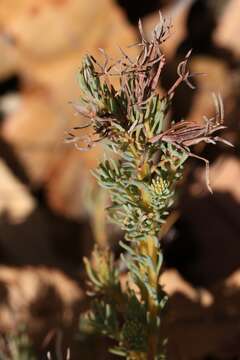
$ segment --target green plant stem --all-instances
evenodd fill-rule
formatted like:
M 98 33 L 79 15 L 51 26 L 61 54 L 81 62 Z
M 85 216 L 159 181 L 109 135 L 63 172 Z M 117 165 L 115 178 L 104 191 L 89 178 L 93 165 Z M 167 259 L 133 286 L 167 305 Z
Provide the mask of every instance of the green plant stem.
M 153 268 L 149 267 L 147 271 L 148 273 L 148 279 L 150 284 L 152 288 L 155 288 L 157 294 L 158 288 L 158 282 L 159 276 L 154 269 L 156 269 L 157 263 L 158 252 L 159 250 L 155 244 L 154 238 L 151 236 L 147 236 L 144 245 L 141 250 L 142 250 L 142 255 L 148 255 L 152 260 Z M 155 330 L 149 333 L 148 344 L 148 349 L 147 360 L 154 360 L 158 352 L 158 335 Z M 148 295 L 148 308 L 149 314 L 150 324 L 156 324 L 156 318 L 158 314 L 158 308 L 155 301 L 152 297 Z
M 123 356 L 128 360 L 157 360 L 165 358 L 165 343 L 160 335 L 160 320 L 167 297 L 159 282 L 162 264 L 162 252 L 158 239 L 158 235 L 168 215 L 175 198 L 174 188 L 182 175 L 183 165 L 189 156 L 197 157 L 209 163 L 202 158 L 191 153 L 186 144 L 195 144 L 205 139 L 201 134 L 202 128 L 191 122 L 173 125 L 168 123 L 168 111 L 177 87 L 183 82 L 192 87 L 189 80 L 191 76 L 188 66 L 190 51 L 178 67 L 178 78 L 172 87 L 164 96 L 160 96 L 157 85 L 162 69 L 166 62 L 161 50 L 161 45 L 169 35 L 170 25 L 160 16 L 160 23 L 153 29 L 151 41 L 147 41 L 140 22 L 139 27 L 141 36 L 140 53 L 134 61 L 122 51 L 123 58 L 109 66 L 109 57 L 104 53 L 105 61 L 103 65 L 91 56 L 86 56 L 79 74 L 79 81 L 82 92 L 81 102 L 77 106 L 78 112 L 91 120 L 86 127 L 91 127 L 93 136 L 75 135 L 73 130 L 69 132 L 67 142 L 74 142 L 78 148 L 87 149 L 100 141 L 107 140 L 106 145 L 114 155 L 110 159 L 104 158 L 94 173 L 100 185 L 110 193 L 112 203 L 108 210 L 109 219 L 125 231 L 125 241 L 120 242 L 122 249 L 121 260 L 126 266 L 131 279 L 125 289 L 122 289 L 119 278 L 121 272 L 120 267 L 118 271 L 110 252 L 97 251 L 95 255 L 95 264 L 85 260 L 86 268 L 90 282 L 91 293 L 95 300 L 88 317 L 92 326 L 97 331 L 117 341 L 117 346 L 110 350 L 117 355 Z M 111 83 L 111 75 L 118 75 L 120 87 L 115 89 Z M 211 140 L 211 133 L 218 129 L 217 125 L 207 138 Z M 111 73 L 117 63 L 117 71 Z M 220 103 L 218 114 L 222 112 Z

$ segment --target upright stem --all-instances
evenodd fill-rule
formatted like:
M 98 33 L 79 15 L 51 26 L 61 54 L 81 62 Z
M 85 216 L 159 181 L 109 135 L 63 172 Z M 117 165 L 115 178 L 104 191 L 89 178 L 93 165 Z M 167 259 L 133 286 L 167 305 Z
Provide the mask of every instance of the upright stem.
M 179 146 L 174 140 L 163 141 L 162 134 L 170 133 L 179 137 L 182 133 L 173 126 L 168 128 L 168 111 L 171 100 L 178 86 L 184 81 L 191 87 L 189 80 L 191 76 L 188 67 L 190 51 L 179 65 L 177 70 L 178 78 L 166 95 L 162 97 L 156 87 L 165 61 L 161 49 L 161 44 L 168 36 L 170 27 L 167 22 L 160 17 L 160 22 L 154 29 L 152 38 L 149 42 L 144 36 L 141 22 L 139 26 L 141 38 L 140 53 L 133 62 L 126 54 L 115 63 L 109 66 L 107 54 L 105 66 L 100 65 L 91 55 L 85 58 L 79 76 L 79 81 L 83 94 L 80 110 L 85 107 L 84 113 L 91 120 L 93 140 L 87 143 L 87 147 L 107 137 L 107 147 L 120 157 L 103 160 L 95 173 L 100 185 L 110 191 L 112 203 L 108 210 L 109 217 L 126 232 L 126 243 L 120 242 L 125 252 L 121 255 L 128 268 L 133 282 L 141 292 L 140 296 L 129 286 L 124 293 L 125 306 L 124 311 L 120 311 L 108 288 L 115 286 L 121 294 L 122 290 L 117 279 L 114 266 L 108 266 L 108 277 L 102 276 L 100 270 L 89 272 L 97 303 L 91 314 L 96 328 L 111 337 L 114 331 L 119 335 L 115 337 L 119 344 L 115 349 L 115 353 L 132 360 L 157 360 L 163 352 L 159 331 L 160 317 L 165 298 L 159 283 L 161 251 L 157 236 L 161 226 L 164 222 L 174 199 L 174 189 L 182 173 L 182 166 L 188 156 L 195 156 Z M 102 73 L 110 77 L 110 71 L 117 63 L 120 71 L 111 75 L 119 75 L 120 88 L 114 88 L 112 84 L 100 78 L 99 69 L 96 71 L 95 67 L 102 69 Z M 70 132 L 68 140 L 77 146 L 81 137 L 75 136 Z
M 156 327 L 158 311 L 158 306 L 156 300 L 152 297 L 150 293 L 148 293 L 148 298 L 147 300 L 149 316 L 150 324 L 150 329 L 148 341 L 148 345 L 147 360 L 154 360 L 158 352 L 158 338 L 159 336 L 157 332 L 157 327 Z M 153 267 L 149 266 L 147 270 L 148 276 L 148 281 L 151 286 L 155 291 L 156 295 L 158 290 L 158 283 L 159 275 L 157 272 L 157 267 L 158 253 L 159 249 L 154 238 L 155 237 L 148 235 L 140 248 L 141 254 L 149 256 L 152 260 Z M 142 271 L 146 272 L 146 269 L 142 269 Z

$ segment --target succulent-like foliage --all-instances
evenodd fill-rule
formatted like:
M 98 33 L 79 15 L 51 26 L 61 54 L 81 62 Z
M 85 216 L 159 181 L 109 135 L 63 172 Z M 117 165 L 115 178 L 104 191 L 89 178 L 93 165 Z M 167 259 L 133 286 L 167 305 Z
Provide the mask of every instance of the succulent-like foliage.
M 103 50 L 104 64 L 100 64 L 91 56 L 87 55 L 84 59 L 78 78 L 82 94 L 80 102 L 74 105 L 75 109 L 88 120 L 86 125 L 73 128 L 68 132 L 67 141 L 74 142 L 77 148 L 84 150 L 90 148 L 100 141 L 104 142 L 113 154 L 110 158 L 105 157 L 94 173 L 100 185 L 108 190 L 111 196 L 112 204 L 108 209 L 108 215 L 111 221 L 119 225 L 125 232 L 126 241 L 120 243 L 123 250 L 121 261 L 125 262 L 131 279 L 125 290 L 121 287 L 119 279 L 120 275 L 109 251 L 95 249 L 93 262 L 85 261 L 90 284 L 90 292 L 94 299 L 87 317 L 94 329 L 116 340 L 119 345 L 111 351 L 128 359 L 164 359 L 164 349 L 161 333 L 161 315 L 167 299 L 159 281 L 162 264 L 162 255 L 158 234 L 173 203 L 176 184 L 182 174 L 183 164 L 192 152 L 177 139 L 173 141 L 165 135 L 165 140 L 159 136 L 169 130 L 168 113 L 172 98 L 178 85 L 185 81 L 191 88 L 188 60 L 190 52 L 178 66 L 176 81 L 165 95 L 160 95 L 158 88 L 160 76 L 166 62 L 160 46 L 169 36 L 169 24 L 162 18 L 153 31 L 151 41 L 146 40 L 140 21 L 139 26 L 142 41 L 137 45 L 140 53 L 136 59 L 132 59 L 121 49 L 121 58 L 111 65 L 109 59 Z M 183 135 L 195 143 L 199 139 L 199 135 L 190 138 L 187 121 L 181 135 Z M 76 134 L 84 128 L 92 129 L 90 135 Z M 112 87 L 112 77 L 118 78 L 119 84 L 117 88 Z

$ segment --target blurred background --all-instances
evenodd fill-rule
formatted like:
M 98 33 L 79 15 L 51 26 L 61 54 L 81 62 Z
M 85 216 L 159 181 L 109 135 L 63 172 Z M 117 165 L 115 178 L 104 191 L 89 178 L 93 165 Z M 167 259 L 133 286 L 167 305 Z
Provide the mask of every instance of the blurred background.
M 205 185 L 205 168 L 197 161 L 189 160 L 184 178 L 179 189 L 178 200 L 161 236 L 165 258 L 165 270 L 161 280 L 170 296 L 166 325 L 169 342 L 169 359 L 240 359 L 240 162 L 239 158 L 240 132 L 240 0 L 100 0 L 90 2 L 86 0 L 0 0 L 0 306 L 0 359 L 47 359 L 46 353 L 50 351 L 53 359 L 65 359 L 67 348 L 71 347 L 71 359 L 110 359 L 103 341 L 77 334 L 79 316 L 86 306 L 82 258 L 89 255 L 95 241 L 104 246 L 110 242 L 118 254 L 117 240 L 124 234 L 105 223 L 106 196 L 96 185 L 89 171 L 95 168 L 104 151 L 101 145 L 84 154 L 63 141 L 66 129 L 81 123 L 81 118 L 75 114 L 70 102 L 77 101 L 80 96 L 76 76 L 85 52 L 101 57 L 98 48 L 103 48 L 114 58 L 120 55 L 118 46 L 125 47 L 138 41 L 137 21 L 141 16 L 147 36 L 158 21 L 160 9 L 164 15 L 171 17 L 173 26 L 171 37 L 163 46 L 168 62 L 160 86 L 166 90 L 175 80 L 177 63 L 192 49 L 191 70 L 205 74 L 194 79 L 197 88 L 193 91 L 182 85 L 174 101 L 171 115 L 174 120 L 190 119 L 201 123 L 203 115 L 210 116 L 215 112 L 211 92 L 221 93 L 224 104 L 227 129 L 224 133 L 224 137 L 235 144 L 234 150 L 223 146 L 199 145 L 195 151 L 211 160 L 210 176 L 214 194 L 209 194 Z M 16 348 L 27 357 L 11 357 L 11 348 Z M 35 357 L 31 357 L 29 344 L 33 344 Z

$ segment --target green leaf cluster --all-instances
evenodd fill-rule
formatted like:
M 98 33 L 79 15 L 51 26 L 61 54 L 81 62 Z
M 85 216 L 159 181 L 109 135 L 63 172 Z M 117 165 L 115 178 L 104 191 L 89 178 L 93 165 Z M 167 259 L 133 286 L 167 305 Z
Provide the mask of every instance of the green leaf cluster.
M 188 156 L 187 152 L 177 148 L 169 142 L 159 141 L 152 143 L 150 139 L 162 133 L 169 127 L 168 114 L 173 94 L 160 95 L 158 85 L 162 69 L 165 65 L 165 59 L 159 47 L 167 36 L 168 26 L 163 22 L 154 28 L 152 40 L 148 41 L 144 38 L 141 23 L 140 30 L 143 41 L 139 44 L 141 51 L 137 58 L 133 60 L 122 51 L 122 58 L 114 64 L 109 64 L 109 57 L 104 52 L 104 64 L 99 63 L 91 56 L 87 55 L 84 59 L 78 78 L 82 94 L 79 105 L 80 113 L 89 119 L 89 127 L 92 131 L 88 147 L 100 141 L 106 145 L 111 155 L 103 159 L 94 173 L 100 185 L 110 193 L 111 205 L 107 210 L 109 219 L 125 231 L 125 241 L 120 242 L 123 252 L 118 263 L 114 262 L 111 252 L 95 249 L 92 261 L 85 260 L 89 283 L 89 291 L 93 299 L 92 305 L 86 317 L 94 330 L 116 340 L 117 346 L 111 351 L 128 359 L 164 359 L 164 345 L 160 335 L 162 314 L 167 298 L 159 281 L 163 261 L 159 238 L 159 232 L 169 213 L 174 201 L 176 184 L 182 174 L 183 166 Z M 124 276 L 119 269 L 119 264 L 124 265 L 130 275 L 128 284 L 124 287 L 120 282 L 120 278 Z M 113 86 L 113 78 L 118 80 L 118 86 Z

